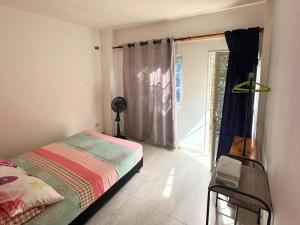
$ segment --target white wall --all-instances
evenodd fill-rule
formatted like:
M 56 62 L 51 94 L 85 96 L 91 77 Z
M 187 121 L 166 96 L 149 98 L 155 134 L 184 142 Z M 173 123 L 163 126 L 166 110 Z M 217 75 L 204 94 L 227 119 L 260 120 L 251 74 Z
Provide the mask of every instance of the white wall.
M 270 59 L 271 36 L 272 24 L 272 19 L 271 21 L 272 13 L 272 5 L 271 0 L 267 0 L 266 2 L 265 17 L 265 21 L 262 44 L 261 65 L 260 83 L 265 84 L 269 83 L 268 82 L 269 71 Z M 257 120 L 256 135 L 256 142 L 257 148 L 259 152 L 258 156 L 259 160 L 263 160 L 264 156 L 264 152 L 262 151 L 262 147 L 263 131 L 265 115 L 265 109 L 266 101 L 268 94 L 264 93 L 256 93 L 256 97 L 260 98 L 259 99 L 258 104 Z
M 274 218 L 274 225 L 298 225 L 300 220 L 300 165 L 299 161 L 300 157 L 300 141 L 299 137 L 300 131 L 300 96 L 299 92 L 300 76 L 300 68 L 299 57 L 300 47 L 299 43 L 300 37 L 300 28 L 299 24 L 300 18 L 300 2 L 297 0 L 271 0 L 268 10 L 271 10 L 272 20 L 271 46 L 269 70 L 269 85 L 273 88 L 271 92 L 267 94 L 267 105 L 265 113 L 265 123 L 262 144 L 265 155 L 265 163 L 267 167 L 275 217 Z
M 210 122 L 206 120 L 207 115 L 209 115 L 208 88 L 209 83 L 208 76 L 209 78 L 208 69 L 208 61 L 209 51 L 224 50 L 228 49 L 228 48 L 224 37 L 219 38 L 196 41 L 177 43 L 176 54 L 182 56 L 182 101 L 177 107 L 176 113 L 177 113 L 177 143 L 180 147 L 199 150 L 204 152 L 208 146 L 206 146 L 206 127 Z
M 0 126 L 0 158 L 11 157 L 23 152 L 29 151 L 38 146 L 43 145 L 84 129 L 94 129 L 98 122 L 97 130 L 102 130 L 102 125 L 100 61 L 100 52 L 94 50 L 94 46 L 99 44 L 99 35 L 97 31 L 57 20 L 29 13 L 8 7 L 0 6 Z
M 113 62 L 113 30 L 108 30 L 106 31 L 101 31 L 100 33 L 101 51 L 100 56 L 101 54 L 101 68 L 103 96 L 103 124 L 104 131 L 106 134 L 113 135 L 113 114 L 111 108 L 111 103 L 112 99 L 116 96 L 116 87 L 115 80 L 118 80 L 113 76 L 115 76 Z
M 141 26 L 118 30 L 114 31 L 114 46 L 132 42 L 167 37 L 182 37 L 208 33 L 223 32 L 227 30 L 252 27 L 257 26 L 264 27 L 264 17 L 265 3 L 255 5 L 227 10 L 209 14 L 171 21 Z M 114 70 L 116 79 L 115 81 L 115 95 L 123 95 L 123 66 L 122 49 L 114 49 Z M 201 57 L 200 48 L 198 54 L 194 48 L 189 48 L 190 44 L 187 42 L 176 45 L 180 47 L 181 51 L 185 51 L 186 55 L 199 55 L 196 57 Z M 190 73 L 190 80 L 184 82 L 190 84 L 193 82 L 194 74 Z M 196 69 L 203 74 L 207 75 L 205 68 Z M 209 48 L 209 45 L 202 49 L 207 52 Z M 181 125 L 182 129 L 186 130 L 185 125 Z M 181 139 L 184 136 L 183 133 L 179 135 Z M 108 105 L 104 105 L 105 108 L 111 107 Z M 191 50 L 184 50 L 185 47 Z M 205 103 L 204 96 L 206 95 L 202 95 L 203 99 Z M 203 43 L 207 43 L 204 40 Z M 203 86 L 204 89 L 207 88 Z
M 255 5 L 243 7 L 212 13 L 188 18 L 165 22 L 123 29 L 115 31 L 115 45 L 138 41 L 167 37 L 182 37 L 186 36 L 210 33 L 221 32 L 228 30 L 258 26 L 264 27 L 264 14 L 265 4 L 261 3 Z

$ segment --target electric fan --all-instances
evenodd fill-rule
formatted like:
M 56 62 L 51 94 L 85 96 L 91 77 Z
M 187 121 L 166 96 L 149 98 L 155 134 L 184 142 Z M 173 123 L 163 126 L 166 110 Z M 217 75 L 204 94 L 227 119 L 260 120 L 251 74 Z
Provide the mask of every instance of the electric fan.
M 127 102 L 125 98 L 119 96 L 115 98 L 114 98 L 111 104 L 111 107 L 114 112 L 116 112 L 116 116 L 115 120 L 117 124 L 117 135 L 115 137 L 123 139 L 127 139 L 126 136 L 121 135 L 120 126 L 120 113 L 126 110 Z

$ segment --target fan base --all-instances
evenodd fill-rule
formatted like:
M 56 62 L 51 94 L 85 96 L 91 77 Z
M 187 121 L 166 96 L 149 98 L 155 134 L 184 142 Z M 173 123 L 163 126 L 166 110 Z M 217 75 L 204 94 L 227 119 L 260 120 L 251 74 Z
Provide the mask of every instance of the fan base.
M 114 136 L 114 137 L 127 140 L 127 137 L 122 135 L 118 136 Z

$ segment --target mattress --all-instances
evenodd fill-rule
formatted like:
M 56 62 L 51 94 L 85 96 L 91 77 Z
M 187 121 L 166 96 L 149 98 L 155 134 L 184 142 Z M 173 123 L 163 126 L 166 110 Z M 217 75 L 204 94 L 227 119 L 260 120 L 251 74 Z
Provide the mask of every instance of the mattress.
M 12 161 L 30 174 L 43 180 L 50 185 L 59 193 L 64 196 L 64 200 L 60 202 L 46 207 L 45 211 L 34 217 L 25 224 L 30 225 L 46 224 L 49 225 L 61 225 L 68 224 L 78 216 L 83 211 L 95 201 L 113 185 L 133 168 L 142 158 L 143 154 L 141 145 L 137 143 L 108 136 L 92 131 L 84 131 L 60 141 L 39 148 L 34 151 L 13 158 Z

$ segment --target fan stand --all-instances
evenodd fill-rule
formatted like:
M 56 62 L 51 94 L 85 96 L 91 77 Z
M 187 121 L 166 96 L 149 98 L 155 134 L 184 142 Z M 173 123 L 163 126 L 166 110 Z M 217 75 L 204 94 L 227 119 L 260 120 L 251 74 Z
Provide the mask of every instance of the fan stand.
M 120 116 L 118 111 L 117 113 L 115 121 L 117 122 L 117 135 L 113 137 L 115 137 L 127 140 L 127 137 L 122 135 L 121 136 L 120 125 Z

